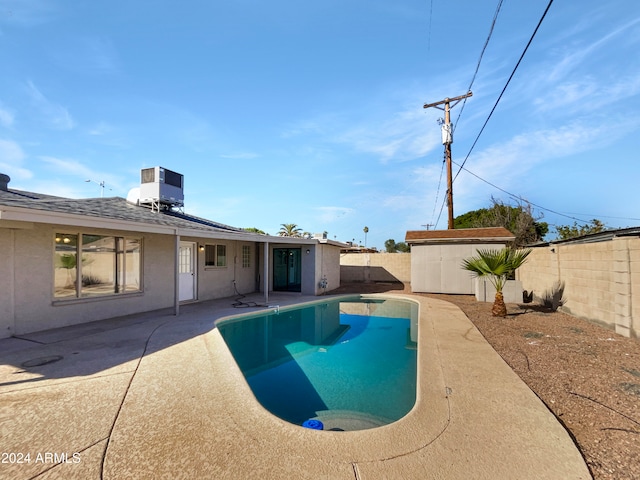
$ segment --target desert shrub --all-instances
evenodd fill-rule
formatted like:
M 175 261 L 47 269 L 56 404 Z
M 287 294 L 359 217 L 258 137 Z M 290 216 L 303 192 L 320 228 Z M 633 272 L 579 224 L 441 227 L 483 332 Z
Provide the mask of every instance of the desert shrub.
M 99 285 L 103 283 L 104 283 L 100 277 L 93 275 L 82 275 L 82 285 L 84 286 Z
M 565 283 L 560 281 L 556 281 L 552 287 L 544 292 L 541 298 L 542 305 L 551 310 L 552 311 L 557 311 L 557 309 L 567 303 L 565 296 L 564 298 Z

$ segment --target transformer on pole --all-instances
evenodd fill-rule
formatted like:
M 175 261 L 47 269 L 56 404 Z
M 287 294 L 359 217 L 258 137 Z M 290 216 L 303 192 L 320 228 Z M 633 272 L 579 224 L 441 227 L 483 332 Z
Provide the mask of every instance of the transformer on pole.
M 425 104 L 423 108 L 429 108 L 434 107 L 445 111 L 445 116 L 444 121 L 441 126 L 442 132 L 442 142 L 445 147 L 445 156 L 447 167 L 447 194 L 448 216 L 448 229 L 453 229 L 454 218 L 453 213 L 452 169 L 451 152 L 451 143 L 453 143 L 453 131 L 450 119 L 450 109 L 460 101 L 473 95 L 470 90 L 467 94 L 452 98 L 446 98 L 441 101 L 429 104 Z M 444 107 L 439 106 L 444 104 Z

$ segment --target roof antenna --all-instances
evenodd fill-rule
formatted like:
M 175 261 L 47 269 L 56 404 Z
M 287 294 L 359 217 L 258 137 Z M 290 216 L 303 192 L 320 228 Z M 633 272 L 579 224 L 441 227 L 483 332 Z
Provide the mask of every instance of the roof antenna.
M 84 181 L 87 182 L 92 182 L 98 184 L 101 188 L 101 198 L 103 198 L 104 194 L 105 185 L 105 181 L 104 180 L 100 182 L 95 181 L 95 180 L 88 179 Z M 110 191 L 113 189 L 109 188 L 107 189 Z

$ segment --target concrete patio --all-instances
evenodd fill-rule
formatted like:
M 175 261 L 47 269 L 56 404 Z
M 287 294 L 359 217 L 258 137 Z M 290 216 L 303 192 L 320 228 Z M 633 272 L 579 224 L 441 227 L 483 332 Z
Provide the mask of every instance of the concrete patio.
M 591 479 L 586 464 L 566 431 L 530 389 L 508 367 L 455 305 L 426 297 L 386 294 L 382 296 L 409 298 L 420 304 L 417 402 L 412 411 L 400 421 L 377 429 L 345 432 L 309 430 L 280 420 L 263 409 L 253 396 L 214 324 L 219 318 L 260 310 L 256 308 L 234 308 L 232 298 L 182 306 L 178 318 L 170 311 L 155 312 L 43 332 L 0 341 L 0 479 L 82 479 L 165 478 L 258 479 Z M 285 294 L 271 296 L 269 303 L 285 306 L 319 299 Z M 263 303 L 260 295 L 243 300 Z

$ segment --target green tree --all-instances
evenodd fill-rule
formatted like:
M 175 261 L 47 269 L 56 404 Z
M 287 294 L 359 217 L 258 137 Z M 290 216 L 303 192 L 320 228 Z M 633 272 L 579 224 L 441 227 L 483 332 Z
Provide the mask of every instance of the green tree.
M 502 291 L 507 280 L 526 260 L 527 256 L 531 253 L 531 249 L 518 250 L 507 247 L 499 250 L 495 249 L 485 249 L 477 250 L 478 256 L 463 260 L 462 268 L 469 271 L 476 277 L 487 277 L 496 290 L 495 298 L 492 310 L 493 316 L 505 317 L 507 312 Z
M 394 239 L 389 239 L 385 241 L 385 249 L 387 253 L 398 253 L 396 252 L 406 253 L 410 252 L 410 246 L 404 242 L 396 243 Z
M 598 219 L 592 219 L 590 223 L 578 226 L 577 222 L 574 222 L 573 226 L 555 226 L 559 240 L 564 240 L 581 236 L 601 232 L 606 229 L 606 225 Z
M 300 237 L 301 235 L 302 229 L 297 226 L 297 224 L 281 224 L 281 228 L 279 232 L 279 236 L 294 237 Z
M 411 249 L 409 245 L 404 242 L 400 242 L 396 244 L 396 251 L 400 252 L 401 253 L 409 253 Z
M 468 212 L 454 219 L 454 228 L 471 228 L 494 227 L 502 226 L 515 235 L 514 245 L 518 248 L 541 241 L 548 232 L 549 228 L 548 223 L 539 221 L 542 217 L 534 217 L 534 211 L 528 203 L 524 203 L 513 206 L 507 205 L 500 201 L 492 197 L 492 207 Z
M 385 244 L 385 249 L 387 253 L 395 253 L 396 251 L 396 244 L 395 240 L 391 239 L 389 239 L 385 241 L 384 246 Z
M 245 228 L 242 230 L 248 231 L 246 232 L 261 234 L 265 235 L 267 234 L 263 231 L 259 229 L 254 227 L 249 227 L 251 228 Z

